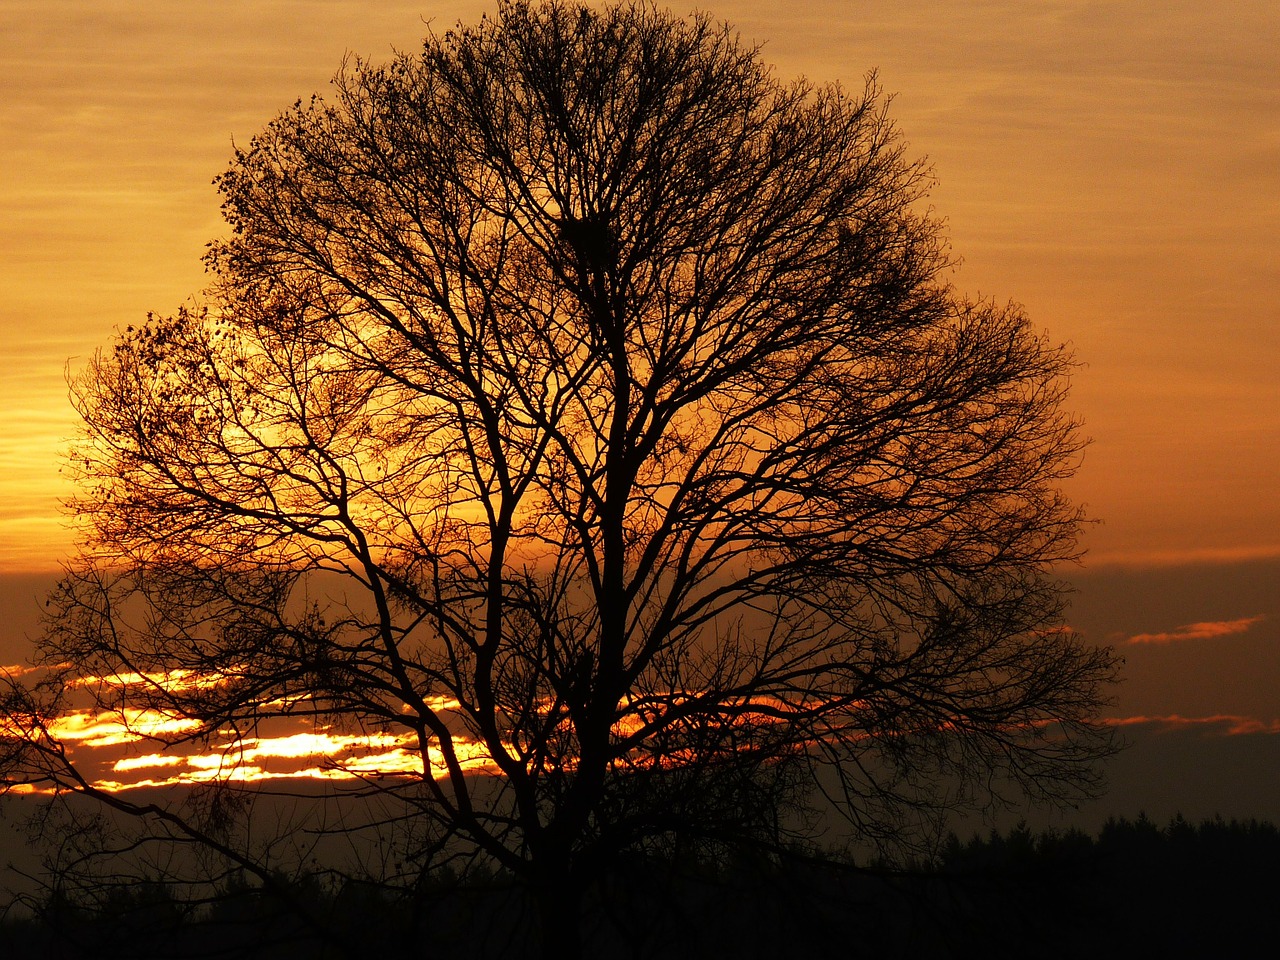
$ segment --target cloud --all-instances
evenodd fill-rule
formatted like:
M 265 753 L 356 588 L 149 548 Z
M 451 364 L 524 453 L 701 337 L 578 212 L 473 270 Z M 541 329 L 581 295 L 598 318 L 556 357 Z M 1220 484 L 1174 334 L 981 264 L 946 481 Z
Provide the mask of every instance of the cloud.
M 1243 633 L 1265 618 L 1261 615 L 1233 620 L 1200 622 L 1183 625 L 1172 631 L 1156 633 L 1144 633 L 1131 636 L 1126 642 L 1130 644 L 1163 644 L 1188 640 L 1203 640 Z
M 1228 736 L 1255 734 L 1280 735 L 1280 719 L 1264 720 L 1260 718 L 1237 715 L 1221 714 L 1203 717 L 1189 717 L 1174 714 L 1162 716 L 1147 716 L 1143 715 L 1105 719 L 1103 723 L 1116 727 L 1139 726 L 1154 726 L 1166 731 L 1194 729 L 1198 728 L 1209 734 Z
M 1116 568 L 1141 570 L 1174 568 L 1192 566 L 1227 566 L 1236 564 L 1280 559 L 1280 542 L 1226 547 L 1196 547 L 1161 549 L 1119 549 L 1107 551 L 1090 551 L 1087 565 L 1092 571 Z

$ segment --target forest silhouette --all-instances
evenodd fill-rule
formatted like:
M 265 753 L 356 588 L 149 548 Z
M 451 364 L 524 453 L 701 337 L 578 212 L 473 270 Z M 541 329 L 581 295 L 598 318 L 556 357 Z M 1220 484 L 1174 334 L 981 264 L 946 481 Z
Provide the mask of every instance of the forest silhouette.
M 625 958 L 774 957 L 802 952 L 873 958 L 1165 958 L 1268 957 L 1280 937 L 1275 863 L 1280 862 L 1280 829 L 1268 822 L 1209 819 L 1195 824 L 1178 816 L 1162 826 L 1141 815 L 1137 819 L 1112 818 L 1093 836 L 1074 829 L 1033 831 L 1024 825 L 963 839 L 953 833 L 931 861 L 903 866 L 795 851 L 783 857 L 658 865 L 640 860 L 616 869 L 590 904 L 583 945 L 586 955 Z M 535 911 L 519 885 L 502 873 L 461 879 L 445 869 L 412 892 L 356 883 L 335 884 L 322 873 L 289 878 L 286 888 L 321 924 L 302 921 L 295 902 L 246 882 L 229 882 L 203 903 L 175 899 L 166 883 L 132 883 L 77 898 L 51 888 L 13 902 L 0 925 L 0 949 L 13 956 L 131 958 L 308 958 L 323 960 L 400 955 L 475 960 L 538 957 Z

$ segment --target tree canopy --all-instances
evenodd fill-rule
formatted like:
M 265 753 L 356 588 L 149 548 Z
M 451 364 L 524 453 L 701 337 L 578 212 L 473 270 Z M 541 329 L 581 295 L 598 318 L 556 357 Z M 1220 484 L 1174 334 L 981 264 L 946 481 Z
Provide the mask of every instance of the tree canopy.
M 1051 565 L 1076 557 L 1079 514 L 1059 489 L 1077 465 L 1081 436 L 1064 406 L 1072 360 L 1015 306 L 967 299 L 953 289 L 943 229 L 924 206 L 931 170 L 908 154 L 873 76 L 858 90 L 780 80 L 730 28 L 701 14 L 681 19 L 641 3 L 603 8 L 512 2 L 381 66 L 351 59 L 335 78 L 332 96 L 295 102 L 241 150 L 217 181 L 230 234 L 209 246 L 206 303 L 125 331 L 73 383 L 84 432 L 73 453 L 85 547 L 55 594 L 41 656 L 69 677 L 207 677 L 204 683 L 133 683 L 128 701 L 199 721 L 175 739 L 242 734 L 276 717 L 308 717 L 399 737 L 419 773 L 366 781 L 408 811 L 430 850 L 463 843 L 542 894 L 545 926 L 620 856 L 739 844 L 778 845 L 814 826 L 804 811 L 832 805 L 870 840 L 898 839 L 925 813 L 984 799 L 1002 783 L 1059 801 L 1090 791 L 1110 739 L 1094 721 L 1115 661 L 1063 626 L 1064 594 Z M 120 686 L 95 687 L 102 706 L 121 708 Z M 42 775 L 69 784 L 47 751 Z

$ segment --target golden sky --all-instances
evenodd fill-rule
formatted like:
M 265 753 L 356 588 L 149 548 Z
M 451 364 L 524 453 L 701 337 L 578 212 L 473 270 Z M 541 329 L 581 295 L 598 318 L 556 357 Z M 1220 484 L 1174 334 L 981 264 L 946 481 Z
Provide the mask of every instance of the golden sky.
M 1053 338 L 1072 343 L 1082 363 L 1072 401 L 1094 442 L 1070 490 L 1103 524 L 1090 530 L 1078 623 L 1093 637 L 1118 644 L 1130 659 L 1118 723 L 1280 735 L 1274 691 L 1280 672 L 1280 601 L 1273 590 L 1280 552 L 1280 6 L 1273 0 L 903 0 L 896 2 L 709 0 L 701 5 L 757 42 L 784 80 L 798 75 L 855 86 L 875 67 L 912 152 L 931 157 L 939 183 L 931 199 L 963 261 L 954 282 L 966 292 L 1020 301 Z M 472 0 L 4 0 L 0 13 L 0 571 L 8 576 L 0 601 L 13 637 L 26 630 L 36 581 L 17 574 L 53 568 L 72 546 L 59 510 L 61 453 L 75 430 L 64 374 L 149 310 L 169 313 L 201 290 L 203 244 L 222 230 L 211 178 L 281 107 L 324 88 L 346 52 L 376 59 L 416 46 L 428 20 L 440 31 L 493 7 Z M 0 642 L 0 663 L 23 655 Z
M 1072 490 L 1103 523 L 1088 536 L 1094 564 L 1280 555 L 1280 128 L 1280 8 L 1271 0 L 1192 0 L 948 2 L 809 2 L 784 6 L 760 0 L 724 0 L 707 8 L 759 42 L 781 76 L 860 84 L 864 71 L 876 67 L 912 151 L 930 156 L 940 182 L 932 198 L 964 263 L 955 280 L 965 291 L 1020 301 L 1052 336 L 1073 343 L 1082 362 L 1072 401 L 1095 441 Z M 439 29 L 477 17 L 487 3 L 436 0 L 368 3 L 345 0 L 5 0 L 0 21 L 0 370 L 0 570 L 48 568 L 69 550 L 70 536 L 58 514 L 60 452 L 74 429 L 63 373 L 149 309 L 168 313 L 203 287 L 199 254 L 221 227 L 210 179 L 226 165 L 234 138 L 243 144 L 283 106 L 324 87 L 347 51 L 376 59 L 416 45 L 428 19 Z

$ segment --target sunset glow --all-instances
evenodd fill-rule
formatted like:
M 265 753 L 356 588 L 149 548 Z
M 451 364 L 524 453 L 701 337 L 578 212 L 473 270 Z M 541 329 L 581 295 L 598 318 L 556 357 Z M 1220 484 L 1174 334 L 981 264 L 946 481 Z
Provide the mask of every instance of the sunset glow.
M 188 738 L 202 727 L 198 720 L 166 715 L 154 710 L 127 708 L 119 712 L 68 711 L 47 723 L 48 734 L 69 747 L 75 761 L 88 770 L 101 769 L 106 772 L 90 780 L 93 786 L 107 790 L 218 782 L 241 783 L 294 779 L 335 781 L 390 777 L 422 777 L 424 764 L 413 733 L 344 733 L 330 727 L 312 727 L 302 732 L 303 721 L 278 720 L 268 724 L 276 733 L 239 737 L 216 737 L 208 744 Z M 493 764 L 484 747 L 455 735 L 452 746 L 465 772 L 482 773 Z M 446 769 L 443 754 L 434 745 L 427 752 L 430 776 L 444 776 Z
M 245 784 L 287 780 L 339 782 L 395 777 L 416 778 L 424 775 L 424 762 L 413 732 L 348 732 L 300 718 L 278 717 L 265 722 L 252 734 L 215 733 L 210 737 L 201 736 L 201 721 L 152 709 L 125 706 L 116 711 L 66 710 L 45 723 L 49 736 L 67 746 L 72 761 L 87 771 L 101 771 L 89 780 L 92 786 L 109 791 L 202 784 L 212 782 Z M 636 749 L 622 763 L 631 768 L 677 765 L 701 756 L 670 749 L 657 756 L 643 750 L 643 731 L 666 714 L 698 701 L 696 693 L 655 698 L 645 704 L 627 703 L 613 733 L 620 741 L 634 737 Z M 123 674 L 113 677 L 85 677 L 70 681 L 71 688 L 113 686 L 125 697 L 131 685 L 153 685 L 173 691 L 207 688 L 221 682 L 219 678 L 198 676 L 189 670 L 165 674 Z M 773 697 L 722 705 L 727 722 L 744 724 L 744 729 L 761 728 L 814 706 Z M 463 772 L 472 773 L 497 772 L 492 757 L 483 745 L 456 734 L 451 746 Z M 438 778 L 448 775 L 444 757 L 437 745 L 427 745 L 427 775 Z M 460 708 L 455 698 L 435 697 L 428 699 L 433 709 L 444 714 Z
M 858 12 L 829 0 L 786 11 L 755 0 L 730 0 L 707 8 L 765 46 L 779 74 L 857 86 L 865 70 L 877 67 L 913 151 L 932 157 L 940 182 L 931 202 L 950 221 L 964 289 L 1021 300 L 1054 337 L 1073 342 L 1083 363 L 1074 400 L 1096 442 L 1073 490 L 1106 525 L 1090 535 L 1095 562 L 1186 562 L 1205 557 L 1280 557 L 1280 501 L 1261 493 L 1280 483 L 1277 314 L 1279 173 L 1280 15 L 1267 0 L 1212 4 L 988 3 L 972 9 L 934 2 Z M 324 88 L 345 52 L 380 58 L 415 45 L 427 19 L 439 30 L 491 8 L 481 0 L 436 4 L 385 3 L 372 10 L 340 1 L 309 12 L 304 30 L 287 4 L 273 0 L 234 10 L 211 4 L 63 4 L 52 19 L 32 0 L 7 4 L 0 58 L 7 94 L 0 111 L 8 131 L 0 205 L 0 319 L 9 331 L 0 368 L 0 485 L 0 567 L 50 570 L 72 543 L 56 502 L 71 493 L 57 466 L 75 426 L 63 379 L 117 328 L 140 321 L 148 309 L 171 311 L 204 287 L 199 255 L 221 228 L 208 179 L 280 106 Z
M 411 734 L 396 736 L 384 734 L 354 735 L 321 730 L 317 732 L 297 733 L 247 738 L 216 745 L 204 753 L 167 753 L 126 756 L 111 765 L 112 774 L 134 774 L 131 778 L 118 777 L 101 779 L 94 785 L 110 790 L 213 782 L 246 783 L 288 779 L 338 781 L 390 777 L 420 777 L 424 771 Z M 492 763 L 483 749 L 477 745 L 455 740 L 454 745 L 467 772 L 482 772 Z M 429 751 L 432 776 L 444 775 L 443 756 L 435 749 Z M 139 771 L 152 771 L 139 778 Z
M 121 746 L 142 740 L 192 731 L 199 728 L 200 721 L 137 708 L 125 708 L 119 713 L 69 712 L 56 717 L 49 725 L 50 733 L 60 740 L 81 743 L 89 747 Z
M 759 0 L 698 4 L 734 25 L 784 80 L 800 75 L 856 90 L 875 68 L 911 157 L 928 156 L 938 183 L 923 203 L 946 222 L 955 265 L 943 278 L 974 297 L 1018 301 L 1053 343 L 1068 343 L 1078 362 L 1068 405 L 1092 441 L 1066 491 L 1087 515 L 1084 564 L 1060 571 L 1078 590 L 1067 616 L 1080 637 L 1114 646 L 1128 660 L 1109 723 L 1138 735 L 1275 740 L 1280 722 L 1280 297 L 1280 6 L 1273 1 L 1096 4 L 1079 0 L 850 6 L 839 0 L 784 6 Z M 0 153 L 0 498 L 1 674 L 33 684 L 41 674 L 27 663 L 48 592 L 81 535 L 60 504 L 75 493 L 65 457 L 79 427 L 66 382 L 119 330 L 203 301 L 205 244 L 226 232 L 210 180 L 280 109 L 327 86 L 346 54 L 381 60 L 418 45 L 422 34 L 493 12 L 492 0 L 335 1 L 302 9 L 296 2 L 114 4 L 9 0 L 0 14 L 0 120 L 8 133 Z M 238 737 L 219 731 L 202 743 L 197 720 L 131 706 L 116 712 L 73 708 L 52 720 L 49 731 L 85 759 L 97 785 L 113 790 L 209 782 L 332 781 L 441 775 L 439 752 L 398 731 L 365 733 L 288 717 Z M 70 693 L 82 707 L 92 690 L 200 693 L 226 680 L 192 670 L 79 677 Z M 479 745 L 459 739 L 454 745 L 469 772 L 493 763 Z M 1280 783 L 1280 768 L 1266 759 L 1239 767 Z M 643 720 L 629 714 L 614 735 L 635 734 Z M 1258 805 L 1280 803 L 1270 787 L 1250 795 Z M 448 714 L 457 701 L 432 697 L 427 706 Z
M 95 787 L 112 791 L 218 782 L 247 784 L 289 780 L 338 782 L 393 777 L 419 778 L 424 772 L 413 734 L 343 733 L 328 727 L 289 732 L 289 724 L 277 723 L 279 733 L 221 740 L 203 747 L 180 742 L 159 752 L 134 752 L 156 744 L 157 739 L 190 732 L 200 727 L 197 721 L 131 709 L 123 714 L 72 712 L 58 717 L 49 725 L 50 732 L 69 745 L 87 768 L 102 768 L 103 774 L 92 781 Z M 1200 730 L 1205 736 L 1280 735 L 1280 720 L 1236 715 L 1189 717 L 1175 714 L 1160 716 L 1143 715 L 1106 718 L 1103 722 L 1121 728 L 1144 727 L 1163 730 Z M 482 745 L 455 738 L 453 746 L 467 772 L 485 773 L 493 762 Z M 439 749 L 429 749 L 431 776 L 440 777 L 446 773 Z M 638 730 L 640 722 L 634 718 L 618 725 L 618 732 Z M 665 763 L 679 762 L 679 755 L 664 757 Z M 641 766 L 650 761 L 638 757 Z

